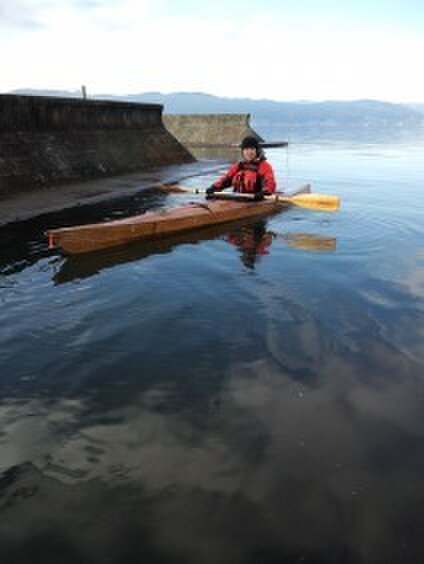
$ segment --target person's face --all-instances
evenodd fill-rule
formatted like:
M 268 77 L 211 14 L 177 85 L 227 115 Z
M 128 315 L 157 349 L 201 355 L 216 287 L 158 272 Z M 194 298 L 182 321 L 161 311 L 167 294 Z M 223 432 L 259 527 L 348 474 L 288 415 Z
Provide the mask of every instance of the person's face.
M 254 160 L 257 156 L 257 152 L 255 148 L 253 147 L 246 147 L 248 148 L 244 148 L 242 152 L 243 158 L 244 160 L 249 162 Z

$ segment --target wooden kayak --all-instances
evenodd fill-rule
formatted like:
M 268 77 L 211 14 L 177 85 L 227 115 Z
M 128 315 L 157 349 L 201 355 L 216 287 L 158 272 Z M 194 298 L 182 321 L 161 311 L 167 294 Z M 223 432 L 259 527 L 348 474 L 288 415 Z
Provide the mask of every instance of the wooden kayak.
M 148 212 L 128 218 L 93 224 L 48 230 L 46 234 L 50 249 L 59 248 L 67 254 L 79 254 L 122 245 L 141 240 L 151 240 L 208 226 L 222 224 L 247 218 L 259 217 L 277 212 L 290 206 L 289 202 L 275 199 L 251 202 L 225 200 L 208 200 L 201 202 L 195 202 L 169 210 L 157 212 Z M 307 184 L 292 195 L 308 192 L 311 188 Z

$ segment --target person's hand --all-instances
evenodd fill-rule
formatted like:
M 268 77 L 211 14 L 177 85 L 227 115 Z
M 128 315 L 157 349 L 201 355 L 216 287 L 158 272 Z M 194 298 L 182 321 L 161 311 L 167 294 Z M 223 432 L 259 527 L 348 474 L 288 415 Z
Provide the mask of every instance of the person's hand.
M 261 190 L 254 193 L 254 201 L 259 201 L 263 200 L 265 196 L 265 192 Z
M 210 187 L 206 189 L 206 196 L 209 197 L 213 196 L 213 195 L 215 191 L 215 189 L 213 185 L 211 186 Z

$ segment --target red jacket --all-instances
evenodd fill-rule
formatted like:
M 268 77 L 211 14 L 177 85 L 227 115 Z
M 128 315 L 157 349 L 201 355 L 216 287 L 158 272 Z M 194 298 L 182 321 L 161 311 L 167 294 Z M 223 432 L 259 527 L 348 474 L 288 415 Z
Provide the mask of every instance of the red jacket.
M 251 193 L 262 190 L 268 193 L 274 193 L 276 190 L 276 183 L 272 166 L 268 162 L 264 156 L 262 156 L 250 163 L 243 161 L 238 162 L 231 166 L 227 173 L 214 183 L 213 187 L 218 191 L 231 186 L 235 192 Z

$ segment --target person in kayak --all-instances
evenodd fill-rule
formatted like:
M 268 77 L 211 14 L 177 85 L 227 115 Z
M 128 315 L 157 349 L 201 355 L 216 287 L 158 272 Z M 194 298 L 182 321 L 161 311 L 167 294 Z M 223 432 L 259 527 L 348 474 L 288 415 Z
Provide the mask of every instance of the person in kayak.
M 254 194 L 254 199 L 258 201 L 263 199 L 265 195 L 273 194 L 276 190 L 276 183 L 273 169 L 263 153 L 256 138 L 252 136 L 246 136 L 241 143 L 242 160 L 232 165 L 225 175 L 224 175 L 211 185 L 206 191 L 207 197 L 213 197 L 214 192 L 217 192 L 232 186 L 235 193 L 247 193 Z

